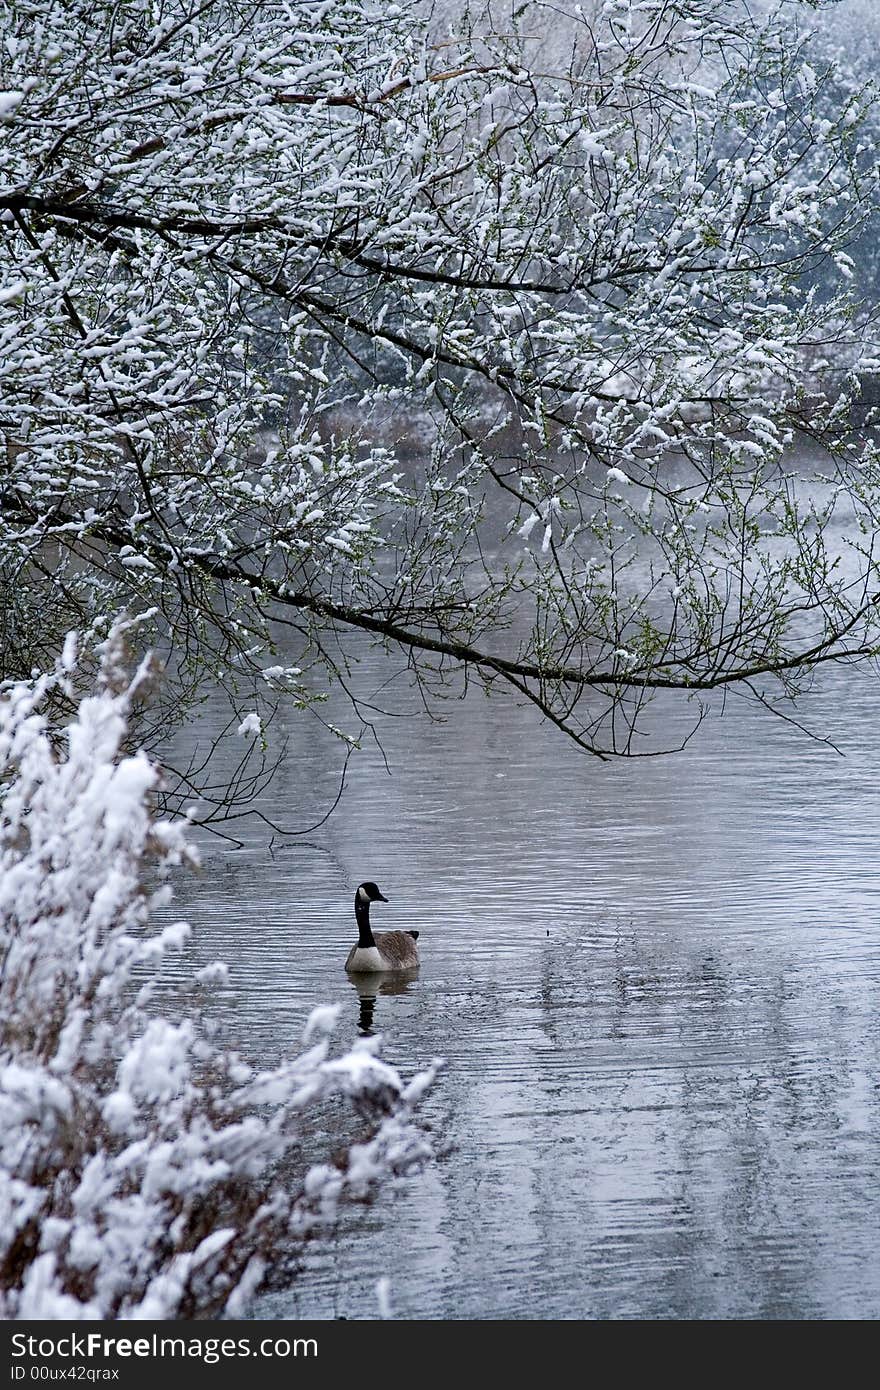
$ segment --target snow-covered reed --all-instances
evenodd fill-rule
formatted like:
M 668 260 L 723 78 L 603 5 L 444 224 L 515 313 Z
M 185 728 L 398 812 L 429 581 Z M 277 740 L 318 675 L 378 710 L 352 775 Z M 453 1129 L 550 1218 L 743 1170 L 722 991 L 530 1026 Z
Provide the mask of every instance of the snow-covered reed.
M 121 624 L 105 645 L 97 689 L 76 701 L 76 642 L 70 637 L 55 673 L 7 690 L 0 711 L 0 1318 L 180 1318 L 239 1314 L 268 1271 L 315 1222 L 331 1218 L 344 1197 L 363 1198 L 379 1184 L 422 1160 L 429 1150 L 411 1112 L 437 1070 L 434 1065 L 407 1084 L 380 1058 L 370 1040 L 337 1057 L 329 1051 L 334 1009 L 316 1009 L 305 1029 L 302 1053 L 262 1073 L 219 1044 L 199 1010 L 207 980 L 202 970 L 185 1017 L 162 1017 L 154 1001 L 154 987 L 163 954 L 181 948 L 190 930 L 184 922 L 157 927 L 151 918 L 170 891 L 161 881 L 170 867 L 196 861 L 182 826 L 157 819 L 152 802 L 162 773 L 148 757 L 125 746 L 129 715 L 155 675 L 148 659 L 129 674 Z M 342 1158 L 303 1170 L 292 1153 L 309 1111 L 332 1095 L 349 1098 L 357 1113 L 362 1142 L 350 1143 Z M 60 738 L 42 711 L 48 695 L 67 695 L 75 713 Z

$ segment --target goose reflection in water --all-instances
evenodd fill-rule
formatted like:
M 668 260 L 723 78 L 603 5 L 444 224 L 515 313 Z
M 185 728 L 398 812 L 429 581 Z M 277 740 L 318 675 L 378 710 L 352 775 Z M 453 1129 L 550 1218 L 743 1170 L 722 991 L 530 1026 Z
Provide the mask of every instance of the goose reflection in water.
M 359 1031 L 364 1037 L 374 1034 L 374 1011 L 378 995 L 397 995 L 407 993 L 411 983 L 418 978 L 418 967 L 410 970 L 386 974 L 375 973 L 358 975 L 349 975 L 349 981 L 359 998 Z

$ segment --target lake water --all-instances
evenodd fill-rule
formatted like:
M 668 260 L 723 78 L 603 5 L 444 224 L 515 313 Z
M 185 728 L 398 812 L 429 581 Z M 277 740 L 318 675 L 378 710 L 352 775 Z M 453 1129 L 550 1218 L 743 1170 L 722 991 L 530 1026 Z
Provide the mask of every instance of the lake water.
M 377 721 L 391 773 L 374 745 L 352 761 L 344 797 L 326 824 L 297 843 L 269 841 L 264 828 L 245 828 L 243 849 L 207 842 L 204 874 L 181 887 L 178 903 L 197 931 L 189 965 L 222 956 L 233 966 L 232 987 L 221 998 L 228 1028 L 250 1055 L 273 1057 L 293 1046 L 312 1005 L 342 1003 L 341 1040 L 370 1023 L 385 1039 L 385 1056 L 408 1075 L 439 1054 L 449 1065 L 422 1109 L 439 1149 L 436 1161 L 308 1245 L 295 1285 L 261 1297 L 256 1317 L 375 1318 L 377 1278 L 389 1276 L 394 1313 L 405 1318 L 866 1318 L 880 1315 L 880 849 L 880 691 L 872 681 L 840 668 L 826 673 L 802 710 L 811 723 L 836 737 L 846 756 L 733 698 L 677 757 L 604 764 L 583 755 L 529 710 L 477 692 L 445 706 L 442 726 L 419 716 L 403 677 L 383 693 L 401 715 Z M 391 900 L 372 910 L 376 928 L 419 928 L 422 970 L 403 990 L 363 1001 L 342 967 L 353 936 L 352 892 L 371 877 Z M 306 827 L 334 801 L 341 746 L 308 715 L 292 719 L 290 755 L 263 804 L 285 826 Z M 359 691 L 378 689 L 401 664 L 360 644 Z M 693 712 L 669 704 L 656 714 L 673 734 Z

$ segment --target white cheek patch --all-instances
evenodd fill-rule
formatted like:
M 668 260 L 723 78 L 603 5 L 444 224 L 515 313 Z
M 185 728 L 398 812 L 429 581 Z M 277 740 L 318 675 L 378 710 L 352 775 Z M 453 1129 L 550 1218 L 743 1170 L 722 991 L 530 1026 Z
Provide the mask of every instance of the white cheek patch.
M 362 886 L 360 886 L 357 891 L 357 897 L 360 902 L 369 902 L 370 900 L 369 895 L 367 894 Z

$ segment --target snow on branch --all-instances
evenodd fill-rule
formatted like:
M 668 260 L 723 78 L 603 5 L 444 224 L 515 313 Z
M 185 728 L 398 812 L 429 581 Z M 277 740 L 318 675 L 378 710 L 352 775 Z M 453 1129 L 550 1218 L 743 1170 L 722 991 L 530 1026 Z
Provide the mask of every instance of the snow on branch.
M 130 677 L 121 626 L 105 642 L 96 691 L 81 698 L 60 741 L 41 710 L 52 684 L 71 689 L 77 659 L 72 639 L 54 673 L 10 689 L 0 706 L 0 1318 L 179 1318 L 240 1313 L 269 1268 L 316 1222 L 332 1219 L 341 1199 L 362 1199 L 395 1174 L 409 1171 L 430 1153 L 412 1114 L 438 1063 L 407 1084 L 375 1054 L 373 1041 L 336 1057 L 329 1052 L 334 1010 L 317 1009 L 306 1027 L 303 1053 L 269 1071 L 255 1072 L 240 1056 L 223 1050 L 202 1023 L 197 1003 L 183 1017 L 161 1017 L 151 1006 L 151 991 L 162 956 L 183 946 L 190 929 L 180 922 L 157 928 L 151 914 L 168 899 L 168 868 L 196 861 L 182 826 L 157 819 L 153 807 L 161 772 L 145 754 L 124 749 L 131 706 L 155 673 L 147 660 Z M 306 1113 L 331 1095 L 350 1099 L 363 1133 L 344 1158 L 283 1179 L 275 1172 L 298 1140 Z
M 327 628 L 350 626 L 404 649 L 430 709 L 464 667 L 488 686 L 500 680 L 591 752 L 631 754 L 650 694 L 760 684 L 761 698 L 786 700 L 820 660 L 867 658 L 876 648 L 875 576 L 880 467 L 871 425 L 878 372 L 878 85 L 866 53 L 840 48 L 838 8 L 797 0 L 623 0 L 587 6 L 531 0 L 495 28 L 490 10 L 461 2 L 447 31 L 420 0 L 244 5 L 238 0 L 166 0 L 161 7 L 7 0 L 0 58 L 0 436 L 4 473 L 0 499 L 0 680 L 50 668 L 62 636 L 145 606 L 176 656 L 173 710 L 194 704 L 208 676 L 230 690 L 235 731 L 252 713 L 268 746 L 267 675 L 289 656 L 298 672 L 273 688 L 299 708 L 316 700 L 315 672 L 346 678 Z M 297 650 L 278 651 L 279 622 Z

